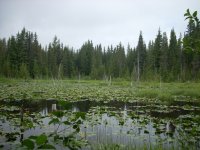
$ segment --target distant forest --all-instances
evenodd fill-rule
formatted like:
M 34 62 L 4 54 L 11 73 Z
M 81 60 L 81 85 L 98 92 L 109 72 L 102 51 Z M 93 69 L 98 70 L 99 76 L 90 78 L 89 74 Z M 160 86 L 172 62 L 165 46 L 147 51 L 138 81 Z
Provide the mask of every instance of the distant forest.
M 0 39 L 0 77 L 17 78 L 24 78 L 26 79 L 31 78 L 35 79 L 40 78 L 56 79 L 73 78 L 98 79 L 121 78 L 132 80 L 137 80 L 148 81 L 152 80 L 173 81 L 177 81 L 200 80 L 200 53 L 193 50 L 187 50 L 187 39 L 185 45 L 182 41 L 191 37 L 200 35 L 199 28 L 197 29 L 194 21 L 189 21 L 186 31 L 184 36 L 178 35 L 178 38 L 173 28 L 171 31 L 169 40 L 165 31 L 163 34 L 159 28 L 156 38 L 147 44 L 144 42 L 142 32 L 140 32 L 137 47 L 130 47 L 130 45 L 125 46 L 120 43 L 115 46 L 111 45 L 107 47 L 102 47 L 102 44 L 94 45 L 92 41 L 88 41 L 83 44 L 81 48 L 77 50 L 66 46 L 55 36 L 52 42 L 47 46 L 44 49 L 39 42 L 37 34 L 28 31 L 24 28 L 20 33 L 7 39 Z

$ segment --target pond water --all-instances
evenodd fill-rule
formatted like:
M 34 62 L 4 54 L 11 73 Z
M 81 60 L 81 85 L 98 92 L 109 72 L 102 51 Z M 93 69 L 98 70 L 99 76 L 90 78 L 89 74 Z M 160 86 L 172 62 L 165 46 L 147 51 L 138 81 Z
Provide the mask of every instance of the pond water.
M 129 103 L 116 101 L 104 102 L 88 101 L 90 100 L 62 103 L 53 99 L 38 101 L 24 100 L 23 102 L 19 100 L 5 100 L 0 103 L 0 144 L 3 149 L 8 149 L 20 147 L 20 142 L 34 135 L 39 135 L 43 133 L 47 134 L 50 138 L 52 133 L 61 136 L 67 135 L 68 136 L 76 131 L 75 140 L 87 140 L 87 144 L 81 147 L 81 149 L 91 149 L 101 145 L 118 145 L 125 149 L 139 149 L 143 148 L 152 149 L 158 148 L 167 149 L 183 149 L 187 148 L 192 149 L 200 149 L 200 103 L 187 101 L 175 101 L 167 104 L 140 102 L 136 101 Z M 64 147 L 61 143 L 57 142 L 52 144 L 58 149 L 62 149 Z M 59 114 L 53 112 L 65 113 L 59 116 Z M 48 143 L 52 143 L 50 139 Z M 70 146 L 64 145 L 68 147 L 70 150 Z

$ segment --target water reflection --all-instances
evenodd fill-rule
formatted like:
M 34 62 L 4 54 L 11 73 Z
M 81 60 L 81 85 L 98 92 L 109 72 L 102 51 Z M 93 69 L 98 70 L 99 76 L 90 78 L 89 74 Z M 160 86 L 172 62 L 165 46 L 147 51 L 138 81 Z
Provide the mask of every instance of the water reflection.
M 57 106 L 56 108 L 57 104 L 52 104 L 52 111 L 56 111 L 57 110 Z
M 111 101 L 107 103 L 102 102 L 88 101 L 80 101 L 76 102 L 71 102 L 69 105 L 68 110 L 72 112 L 87 112 L 86 118 L 81 126 L 80 134 L 91 143 L 94 144 L 103 143 L 101 144 L 115 143 L 128 145 L 132 147 L 142 147 L 145 143 L 148 150 L 154 143 L 163 143 L 165 148 L 172 148 L 175 144 L 179 143 L 179 139 L 183 140 L 179 132 L 180 128 L 186 134 L 182 127 L 175 124 L 175 120 L 180 116 L 190 114 L 199 115 L 199 110 L 196 109 L 184 110 L 181 102 L 181 105 L 173 104 L 174 107 L 157 104 L 155 103 L 153 104 L 137 102 L 130 103 L 126 102 Z M 39 101 L 35 102 L 31 101 L 23 103 L 23 108 L 21 104 L 11 104 L 21 108 L 16 113 L 21 113 L 25 110 L 30 112 L 36 112 L 46 116 L 50 113 L 57 110 L 63 110 L 67 109 L 58 103 L 60 102 L 53 100 L 49 100 L 45 101 Z M 36 135 L 48 131 L 54 131 L 55 126 L 48 126 L 49 118 L 47 117 L 42 119 L 45 126 L 45 128 L 38 127 L 27 130 L 21 134 L 21 138 L 27 137 L 31 135 Z M 0 119 L 0 129 L 5 129 L 10 125 L 9 120 L 5 123 Z M 15 112 L 11 110 L 6 112 L 11 115 Z M 61 126 L 61 129 L 63 129 L 67 126 Z M 0 138 L 0 142 L 5 141 Z M 197 140 L 197 144 L 200 144 Z

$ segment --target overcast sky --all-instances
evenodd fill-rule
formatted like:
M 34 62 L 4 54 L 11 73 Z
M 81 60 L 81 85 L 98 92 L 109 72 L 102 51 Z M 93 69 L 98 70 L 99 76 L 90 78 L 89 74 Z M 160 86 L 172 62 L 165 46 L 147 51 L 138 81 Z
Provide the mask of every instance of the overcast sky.
M 121 41 L 126 47 L 129 42 L 131 46 L 136 46 L 140 30 L 143 32 L 143 37 L 146 43 L 155 38 L 159 28 L 159 26 L 162 32 L 167 32 L 169 38 L 170 29 L 174 28 L 177 34 L 182 33 L 186 30 L 187 23 L 184 19 L 183 15 L 188 7 L 191 11 L 200 10 L 200 0 L 0 0 L 0 38 L 6 37 L 7 38 L 14 35 L 24 27 L 30 31 L 37 33 L 39 41 L 44 46 L 52 41 L 53 37 L 56 35 L 64 45 L 68 45 L 75 48 L 80 48 L 83 43 L 89 39 L 93 41 L 94 44 L 102 43 L 103 47 L 112 44 L 116 45 Z

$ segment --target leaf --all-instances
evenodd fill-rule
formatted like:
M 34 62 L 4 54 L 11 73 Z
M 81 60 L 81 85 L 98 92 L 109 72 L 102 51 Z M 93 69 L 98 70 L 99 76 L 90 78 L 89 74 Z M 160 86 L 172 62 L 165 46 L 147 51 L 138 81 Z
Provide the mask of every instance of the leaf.
M 58 136 L 60 135 L 55 135 L 54 138 L 54 142 L 56 142 L 58 140 L 62 140 L 62 137 Z
M 197 16 L 197 12 L 196 10 L 193 14 L 193 17 L 196 17 Z
M 67 125 L 71 125 L 71 122 L 67 121 L 63 121 L 64 124 Z
M 119 120 L 119 125 L 123 126 L 125 122 L 122 120 L 120 122 Z
M 52 112 L 53 115 L 59 118 L 60 118 L 64 116 L 64 112 L 62 111 L 56 111 Z
M 34 149 L 34 142 L 32 140 L 28 139 L 27 139 L 23 141 L 22 144 L 22 145 L 27 147 L 29 149 Z
M 50 121 L 49 122 L 48 124 L 50 125 L 51 124 L 58 124 L 59 123 L 59 119 L 58 118 L 54 118 Z
M 193 19 L 191 18 L 193 17 L 189 16 L 185 18 L 185 20 L 189 19 Z
M 147 130 L 144 131 L 145 134 L 149 134 L 149 131 Z
M 39 136 L 38 136 L 36 140 L 37 145 L 42 145 L 46 143 L 47 141 L 47 136 L 43 134 Z
M 85 118 L 86 114 L 85 112 L 75 112 L 75 118 L 78 119 L 80 117 L 84 120 L 86 117 Z
M 189 21 L 192 23 L 194 23 L 194 20 L 192 19 Z
M 59 104 L 66 110 L 70 109 L 71 107 L 71 103 L 70 103 L 67 101 L 62 100 L 58 102 L 60 103 Z
M 41 146 L 37 149 L 56 149 L 53 145 L 47 144 Z
M 83 123 L 82 122 L 80 119 L 75 123 L 79 124 Z
M 31 139 L 36 140 L 37 138 L 37 136 L 30 136 L 29 139 Z
M 190 15 L 190 12 L 188 8 L 187 10 L 187 14 Z
M 196 16 L 194 19 L 197 23 L 198 24 L 200 24 L 199 20 Z
M 73 136 L 77 133 L 75 132 L 73 132 L 66 137 L 64 137 L 63 141 L 63 145 L 66 146 L 68 146 L 70 142 L 74 141 L 75 137 Z
M 188 16 L 188 13 L 185 13 L 184 16 Z
M 79 128 L 77 127 L 79 126 L 75 124 L 74 126 L 73 124 L 73 129 Z
M 64 136 L 63 144 L 64 146 L 68 146 L 70 142 L 71 140 L 72 142 L 73 136 L 69 135 L 71 136 L 65 137 Z

